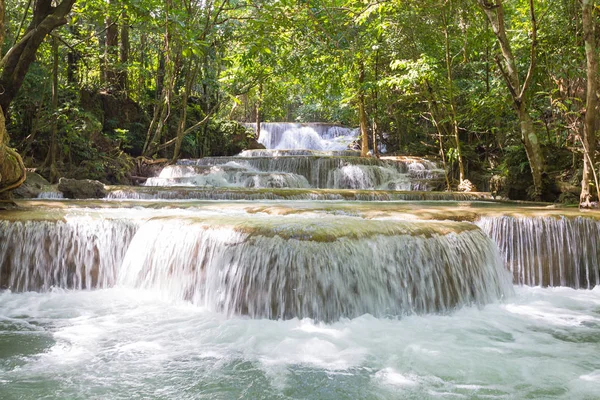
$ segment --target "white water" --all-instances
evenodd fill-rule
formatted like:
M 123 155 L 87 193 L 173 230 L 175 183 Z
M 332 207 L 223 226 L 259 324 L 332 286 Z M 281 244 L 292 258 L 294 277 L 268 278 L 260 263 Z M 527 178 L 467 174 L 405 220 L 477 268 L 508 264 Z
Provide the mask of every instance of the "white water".
M 440 185 L 443 173 L 433 162 L 425 159 L 411 157 L 381 160 L 373 158 L 366 158 L 339 156 L 302 155 L 264 156 L 263 151 L 257 154 L 233 157 L 208 157 L 196 160 L 181 160 L 179 164 L 165 167 L 158 177 L 148 179 L 144 186 L 179 186 L 213 188 L 218 187 L 277 188 L 318 188 L 371 190 L 375 189 L 408 191 L 412 190 L 429 191 Z
M 367 315 L 330 324 L 318 323 L 308 319 L 280 321 L 225 317 L 188 304 L 161 301 L 156 292 L 125 289 L 90 291 L 56 291 L 48 293 L 0 293 L 0 397 L 4 399 L 198 399 L 264 398 L 269 399 L 483 399 L 594 399 L 600 397 L 600 291 L 581 291 L 565 288 L 546 289 L 519 287 L 515 297 L 483 307 L 468 307 L 448 315 L 409 316 L 401 319 L 380 319 Z
M 145 186 L 177 186 L 200 187 L 232 187 L 255 188 L 309 188 L 310 184 L 304 176 L 290 172 L 261 171 L 245 162 L 229 161 L 224 161 L 224 163 L 211 166 L 177 165 L 168 166 L 163 169 L 158 177 L 150 178 L 145 182 Z
M 513 272 L 515 283 L 533 286 L 568 286 L 576 288 L 591 288 L 600 284 L 600 222 L 591 218 L 539 217 L 517 217 L 505 216 L 484 218 L 477 223 L 499 246 L 507 267 Z
M 59 221 L 0 222 L 0 285 L 18 291 L 37 290 L 46 291 L 54 287 L 84 289 L 118 286 L 158 290 L 165 298 L 187 301 L 227 315 L 243 314 L 258 318 L 281 318 L 308 317 L 328 321 L 370 313 L 377 316 L 395 316 L 415 313 L 448 312 L 464 305 L 489 303 L 510 294 L 509 277 L 498 257 L 494 243 L 477 228 L 468 223 L 408 221 L 368 221 L 353 217 L 323 216 L 318 219 L 309 218 L 219 215 L 174 210 L 160 213 L 146 211 L 148 221 L 113 220 L 78 216 Z
M 94 218 L 85 217 L 70 217 L 65 221 L 32 221 L 20 222 L 0 221 L 0 275 L 4 274 L 8 279 L 0 279 L 5 286 L 19 291 L 48 290 L 54 286 L 66 288 L 87 289 L 112 286 L 115 282 L 119 266 L 136 229 L 136 224 L 128 220 L 110 220 Z
M 281 149 L 285 150 L 300 149 L 304 149 L 320 151 L 340 151 L 347 150 L 352 143 L 358 136 L 358 130 L 339 126 L 323 124 L 269 123 L 262 123 L 259 141 L 262 144 L 268 149 Z M 249 125 L 249 127 L 255 128 L 255 125 Z
M 143 186 L 162 187 L 174 186 L 210 188 L 318 188 L 409 191 L 413 190 L 426 191 L 433 190 L 441 184 L 443 173 L 433 162 L 424 159 L 407 157 L 382 160 L 374 158 L 358 158 L 359 152 L 349 150 L 348 146 L 355 138 L 356 130 L 335 126 L 320 124 L 262 123 L 260 141 L 268 148 L 264 150 L 247 150 L 234 157 L 208 157 L 197 160 L 180 160 L 177 165 L 166 166 L 157 177 L 150 177 Z
M 206 208 L 176 209 L 176 202 L 159 207 L 97 210 L 69 208 L 40 213 L 12 212 L 0 225 L 0 279 L 17 289 L 36 289 L 44 293 L 0 291 L 0 399 L 238 399 L 429 399 L 433 398 L 496 399 L 600 399 L 600 286 L 590 290 L 530 287 L 505 287 L 495 244 L 469 223 L 430 221 L 370 220 L 357 217 L 360 208 L 325 212 L 326 206 L 311 213 L 267 216 L 260 210 L 279 203 L 258 203 L 255 211 L 216 202 Z M 571 268 L 598 274 L 595 220 L 533 217 L 490 217 L 479 222 L 497 242 L 508 265 L 540 259 L 560 261 L 562 274 Z M 102 288 L 98 290 L 64 290 L 59 287 Z M 587 256 L 569 262 L 563 257 Z M 296 306 L 288 301 L 297 295 Z

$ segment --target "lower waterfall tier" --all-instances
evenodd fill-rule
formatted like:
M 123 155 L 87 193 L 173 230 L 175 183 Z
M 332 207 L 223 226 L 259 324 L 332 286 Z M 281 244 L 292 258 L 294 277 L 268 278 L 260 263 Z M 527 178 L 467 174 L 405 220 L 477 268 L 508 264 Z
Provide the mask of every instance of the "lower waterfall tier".
M 502 216 L 500 217 L 484 217 L 477 223 L 498 245 L 508 268 L 512 271 L 515 283 L 533 286 L 567 286 L 575 288 L 592 288 L 600 284 L 600 222 L 594 219 L 579 217 L 574 218 L 556 217 L 524 217 Z
M 119 267 L 136 229 L 135 223 L 127 220 L 110 220 L 86 218 L 70 218 L 63 221 L 35 221 L 0 221 L 0 288 L 9 288 L 14 291 L 47 291 L 54 287 L 76 289 L 89 289 L 109 287 L 115 282 Z
M 486 304 L 511 293 L 510 280 L 498 256 L 495 244 L 476 226 L 466 223 L 427 221 L 423 222 L 369 221 L 354 218 L 286 219 L 270 217 L 182 217 L 162 216 L 140 222 L 76 217 L 58 221 L 4 221 L 0 223 L 0 284 L 13 290 L 47 290 L 53 287 L 85 289 L 109 287 L 115 285 L 155 290 L 170 298 L 190 301 L 195 304 L 230 314 L 243 314 L 258 318 L 311 318 L 327 321 L 369 313 L 378 316 L 395 316 L 416 313 L 443 312 L 468 304 Z

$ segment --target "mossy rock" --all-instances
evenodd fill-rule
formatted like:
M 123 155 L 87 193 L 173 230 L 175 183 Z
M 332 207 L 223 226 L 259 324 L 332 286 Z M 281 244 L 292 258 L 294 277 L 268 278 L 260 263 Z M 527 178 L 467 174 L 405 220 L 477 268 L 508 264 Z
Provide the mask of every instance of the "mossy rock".
M 86 179 L 80 180 L 61 178 L 58 184 L 58 190 L 62 192 L 65 198 L 76 199 L 103 198 L 105 197 L 107 193 L 104 185 L 100 182 Z

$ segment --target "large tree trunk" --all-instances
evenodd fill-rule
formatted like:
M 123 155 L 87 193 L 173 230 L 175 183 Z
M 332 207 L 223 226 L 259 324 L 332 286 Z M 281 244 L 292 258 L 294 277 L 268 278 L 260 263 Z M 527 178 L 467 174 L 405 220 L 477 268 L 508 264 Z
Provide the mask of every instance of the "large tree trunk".
M 502 53 L 503 62 L 498 58 L 497 63 L 513 100 L 513 104 L 519 118 L 522 141 L 526 151 L 534 182 L 533 199 L 541 200 L 543 189 L 542 179 L 545 167 L 545 162 L 534 126 L 528 110 L 527 91 L 531 84 L 533 77 L 533 72 L 536 64 L 535 60 L 537 40 L 537 25 L 533 0 L 529 0 L 530 17 L 532 29 L 531 33 L 530 62 L 524 83 L 521 85 L 515 56 L 512 51 L 508 37 L 505 29 L 504 12 L 502 0 L 477 0 L 490 23 L 496 37 Z
M 0 62 L 2 69 L 0 76 L 0 106 L 6 113 L 10 104 L 16 95 L 23 83 L 24 79 L 29 67 L 34 60 L 37 50 L 43 41 L 50 32 L 57 27 L 64 25 L 67 21 L 66 17 L 70 12 L 75 0 L 63 0 L 55 7 L 52 6 L 52 0 L 37 0 L 35 4 L 33 18 L 24 35 L 6 54 Z
M 23 183 L 26 177 L 26 171 L 21 156 L 14 150 L 9 147 L 9 138 L 6 131 L 4 115 L 13 99 L 19 91 L 29 67 L 34 60 L 37 50 L 47 35 L 55 28 L 66 23 L 66 17 L 73 5 L 75 0 L 63 0 L 56 7 L 52 7 L 52 0 L 37 0 L 34 7 L 33 18 L 24 35 L 4 56 L 0 62 L 1 72 L 0 79 L 0 198 L 8 198 L 10 190 L 17 188 Z M 3 44 L 5 28 L 4 24 L 5 14 L 5 5 L 4 0 L 0 0 L 0 48 Z
M 591 207 L 591 197 L 590 182 L 594 173 L 594 169 L 596 142 L 596 130 L 598 106 L 597 90 L 598 84 L 597 80 L 598 60 L 596 51 L 595 28 L 593 11 L 595 0 L 583 0 L 582 5 L 582 12 L 584 39 L 587 64 L 587 82 L 586 109 L 582 142 L 584 148 L 582 188 L 580 199 L 580 207 Z
M 18 187 L 23 183 L 26 177 L 26 171 L 22 160 L 19 154 L 8 146 L 8 135 L 6 131 L 4 114 L 0 108 L 0 201 L 9 197 L 9 191 Z

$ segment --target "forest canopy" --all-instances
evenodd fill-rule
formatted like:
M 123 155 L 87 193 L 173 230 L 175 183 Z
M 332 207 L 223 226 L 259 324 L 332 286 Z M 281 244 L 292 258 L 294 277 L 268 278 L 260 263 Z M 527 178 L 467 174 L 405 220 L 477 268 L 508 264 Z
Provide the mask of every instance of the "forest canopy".
M 360 128 L 363 157 L 385 147 L 388 153 L 433 156 L 447 169 L 447 189 L 461 189 L 467 180 L 482 191 L 491 191 L 513 198 L 590 203 L 596 193 L 597 69 L 597 3 L 591 0 L 386 0 L 250 1 L 226 0 L 115 0 L 91 1 L 2 0 L 3 22 L 0 105 L 6 119 L 6 132 L 0 132 L 0 191 L 6 191 L 22 181 L 20 168 L 35 168 L 53 183 L 61 176 L 98 179 L 108 183 L 131 183 L 131 170 L 138 161 L 231 154 L 252 143 L 254 133 L 237 122 L 285 121 L 334 123 Z

